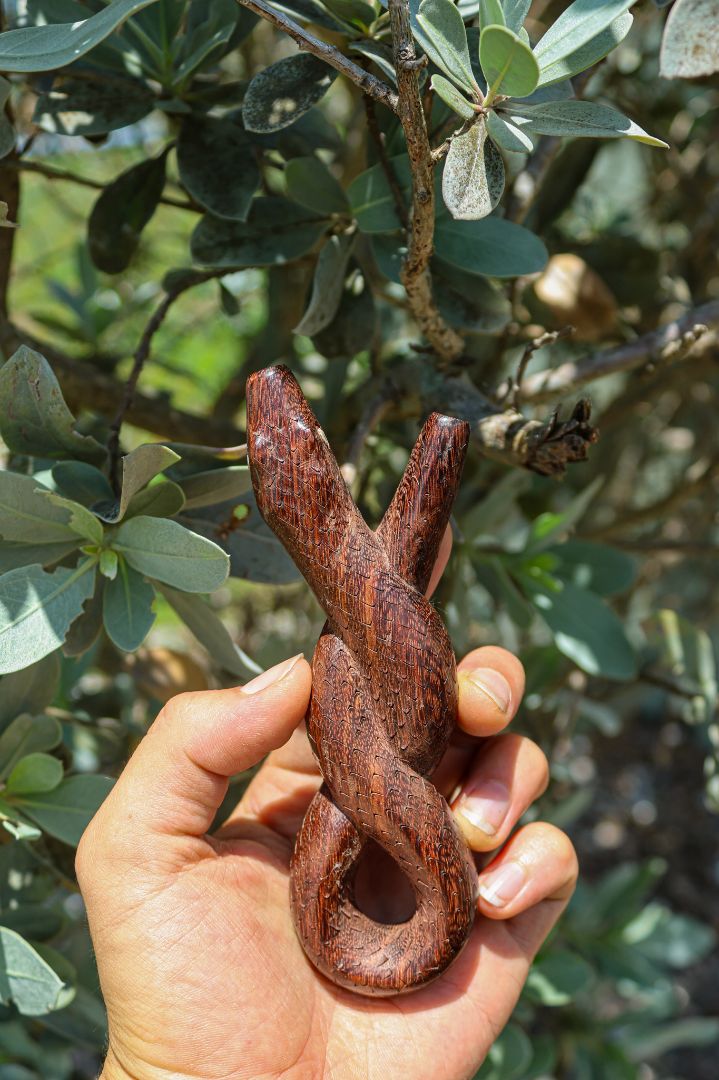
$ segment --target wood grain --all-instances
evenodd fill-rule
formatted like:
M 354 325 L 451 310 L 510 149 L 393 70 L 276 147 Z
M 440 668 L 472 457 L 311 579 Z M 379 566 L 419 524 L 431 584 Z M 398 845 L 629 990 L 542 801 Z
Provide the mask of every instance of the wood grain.
M 350 496 L 330 447 L 292 374 L 285 367 L 271 367 L 252 375 L 247 383 L 248 452 L 257 505 L 310 585 L 328 617 L 313 657 L 313 689 L 307 717 L 308 734 L 325 781 L 309 808 L 297 838 L 291 869 L 290 898 L 296 931 L 311 962 L 333 982 L 365 995 L 389 995 L 417 989 L 440 975 L 464 947 L 475 917 L 477 877 L 473 860 L 448 807 L 428 777 L 441 759 L 457 719 L 456 664 L 449 639 L 440 617 L 424 595 L 457 490 L 470 433 L 467 423 L 433 413 L 426 421 L 396 493 L 376 534 L 367 526 Z M 353 877 L 362 849 L 374 840 L 394 859 L 414 888 L 417 909 L 407 922 L 386 925 L 369 918 L 354 904 Z

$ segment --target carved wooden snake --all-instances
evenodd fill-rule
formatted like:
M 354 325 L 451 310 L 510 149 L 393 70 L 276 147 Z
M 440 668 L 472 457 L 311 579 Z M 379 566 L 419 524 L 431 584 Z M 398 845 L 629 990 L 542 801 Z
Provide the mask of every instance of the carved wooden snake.
M 426 421 L 391 504 L 376 534 L 366 525 L 352 499 L 325 436 L 289 369 L 275 366 L 253 374 L 247 384 L 248 452 L 257 506 L 310 585 L 328 617 L 313 656 L 313 689 L 307 717 L 308 735 L 325 781 L 311 803 L 298 834 L 291 867 L 290 896 L 295 929 L 311 962 L 333 982 L 365 995 L 389 995 L 420 988 L 441 974 L 461 951 L 471 930 L 475 912 L 477 877 L 473 859 L 445 801 L 427 777 L 441 759 L 457 719 L 457 690 L 455 658 L 443 622 L 424 595 L 458 487 L 470 432 L 467 423 L 434 413 Z M 367 840 L 374 840 L 395 860 L 414 888 L 417 909 L 408 921 L 389 925 L 372 920 L 354 904 L 353 873 Z

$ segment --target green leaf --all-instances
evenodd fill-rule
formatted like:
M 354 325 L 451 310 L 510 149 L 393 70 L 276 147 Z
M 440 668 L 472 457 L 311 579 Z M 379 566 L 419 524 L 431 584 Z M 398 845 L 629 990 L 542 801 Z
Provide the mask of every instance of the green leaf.
M 123 523 L 118 529 L 113 544 L 114 549 L 121 552 L 132 567 L 148 577 L 185 591 L 207 593 L 219 587 L 226 580 L 229 570 L 229 558 L 217 544 L 193 532 L 174 521 L 146 516 L 139 516 Z
M 257 507 L 252 490 L 248 490 L 236 503 L 231 502 L 203 509 L 195 514 L 191 512 L 182 519 L 184 524 L 195 532 L 214 540 L 220 540 L 223 548 L 231 557 L 231 576 L 269 584 L 285 584 L 299 579 L 299 572 L 280 541 L 263 520 Z
M 26 1016 L 41 1016 L 59 1007 L 65 988 L 65 983 L 35 949 L 16 932 L 0 925 L 0 1000 L 6 1005 L 14 1004 L 20 1014 Z
M 114 580 L 117 576 L 119 560 L 117 553 L 109 549 L 105 549 L 100 552 L 99 565 L 100 573 L 109 580 Z
M 466 133 L 453 138 L 445 162 L 442 178 L 442 192 L 444 203 L 456 220 L 477 220 L 487 217 L 497 205 L 503 193 L 505 180 L 504 162 L 501 155 L 487 133 L 486 122 L 482 116 Z
M 429 58 L 451 79 L 471 95 L 475 94 L 478 89 L 472 70 L 464 22 L 458 9 L 451 0 L 422 0 L 415 18 L 412 22 L 412 31 L 415 38 Z
M 532 1045 L 528 1037 L 516 1023 L 510 1022 L 498 1036 L 490 1048 L 483 1066 L 473 1080 L 521 1080 L 532 1059 Z
M 541 240 L 527 229 L 501 218 L 492 216 L 479 221 L 467 222 L 456 221 L 448 216 L 438 217 L 435 238 L 435 249 L 437 257 L 469 273 L 502 278 L 513 277 L 538 272 L 546 265 L 548 254 Z
M 553 571 L 555 575 L 576 585 L 602 595 L 610 595 L 626 591 L 634 582 L 637 570 L 636 560 L 626 553 L 602 544 L 577 540 L 571 540 L 564 543 L 548 547 L 546 552 L 557 557 L 557 565 Z
M 213 65 L 248 33 L 257 21 L 257 16 L 245 9 L 240 9 L 233 0 L 198 0 L 191 0 L 186 17 L 186 31 L 182 39 L 173 72 L 175 85 L 183 82 L 199 69 Z
M 59 562 L 78 548 L 79 541 L 75 536 L 72 541 L 41 544 L 31 544 L 20 542 L 8 542 L 0 540 L 0 574 L 22 567 L 36 564 L 47 567 Z
M 5 780 L 19 762 L 26 756 L 46 752 L 53 749 L 62 741 L 62 730 L 60 724 L 56 718 L 46 715 L 31 716 L 23 715 L 16 717 L 0 735 L 0 779 Z M 40 671 L 39 665 L 33 665 L 31 669 L 36 678 Z
M 597 477 L 575 495 L 561 512 L 546 512 L 538 516 L 532 523 L 524 548 L 525 552 L 540 552 L 561 536 L 570 533 L 593 502 L 604 482 L 603 477 Z
M 53 466 L 51 473 L 55 488 L 59 493 L 80 503 L 89 508 L 97 502 L 114 498 L 112 488 L 106 476 L 97 468 L 84 462 L 72 461 L 63 461 Z
M 499 94 L 520 98 L 528 96 L 536 89 L 539 79 L 539 66 L 529 46 L 515 33 L 503 26 L 490 25 L 483 29 L 480 36 L 480 63 L 489 87 L 489 97 L 493 98 Z
M 531 969 L 527 980 L 526 989 L 528 996 L 542 1005 L 553 1007 L 569 1004 L 575 1000 L 578 994 L 590 988 L 595 980 L 594 972 L 590 964 L 581 957 L 566 950 L 555 950 L 537 959 Z
M 611 107 L 583 100 L 561 100 L 534 105 L 506 105 L 501 108 L 509 113 L 509 119 L 516 123 L 521 118 L 523 130 L 528 133 L 558 136 L 607 138 L 629 138 L 653 146 L 667 148 L 669 144 L 648 134 L 630 119 Z
M 87 79 L 61 78 L 54 83 L 52 88 L 38 98 L 32 120 L 45 132 L 69 136 L 82 136 L 101 135 L 138 122 L 155 107 L 155 95 L 147 85 L 137 80 L 117 78 L 105 72 L 103 78 L 96 81 Z
M 469 120 L 474 119 L 477 113 L 465 96 L 448 80 L 436 73 L 431 80 L 431 87 L 445 103 L 456 113 L 464 119 Z
M 54 70 L 72 63 L 87 53 L 106 38 L 131 15 L 152 4 L 156 0 L 113 0 L 108 5 L 95 14 L 80 21 L 55 25 L 36 26 L 7 31 L 0 36 L 0 70 L 13 72 L 36 72 Z
M 543 87 L 555 84 L 570 78 L 596 64 L 612 51 L 627 35 L 633 23 L 633 16 L 628 12 L 617 18 L 604 30 L 575 51 L 548 64 L 542 64 L 538 86 Z
M 75 418 L 67 407 L 55 375 L 44 356 L 22 345 L 0 369 L 0 434 L 11 452 L 32 456 L 70 458 L 76 457 L 90 461 L 104 461 L 106 454 L 105 448 L 93 438 L 75 432 Z
M 531 0 L 503 0 L 504 20 L 508 28 L 517 34 L 523 26 L 531 5 Z
M 103 502 L 92 506 L 93 511 L 105 522 L 115 524 L 124 517 L 131 501 L 150 481 L 181 459 L 177 453 L 162 444 L 143 444 L 122 458 L 121 466 L 120 497 L 111 502 Z
M 515 153 L 531 153 L 534 147 L 532 140 L 522 129 L 522 122 L 520 117 L 517 124 L 511 122 L 508 118 L 501 116 L 493 110 L 487 115 L 487 123 L 488 133 L 497 144 L 507 151 Z
M 249 131 L 261 133 L 273 132 L 289 126 L 302 116 L 323 97 L 336 78 L 337 72 L 315 56 L 304 51 L 280 60 L 259 72 L 250 81 L 242 106 L 242 112 L 245 128 Z
M 717 942 L 717 935 L 712 927 L 690 916 L 674 913 L 660 903 L 650 903 L 630 922 L 621 930 L 622 941 L 632 948 L 640 950 L 644 956 L 663 966 L 668 965 L 679 971 L 701 961 L 710 954 Z
M 111 790 L 114 782 L 110 778 L 99 775 L 78 775 L 66 779 L 50 793 L 14 797 L 13 802 L 46 833 L 72 846 L 77 846 L 89 822 Z
M 74 569 L 60 568 L 49 574 L 38 565 L 14 570 L 0 577 L 0 674 L 18 670 L 41 659 L 62 644 L 73 620 L 81 614 L 83 604 L 93 593 L 95 561 L 87 558 Z
M 294 333 L 311 337 L 331 324 L 336 315 L 342 300 L 348 263 L 354 246 L 355 236 L 345 233 L 331 236 L 320 251 L 313 278 L 312 292 L 308 306 L 300 322 L 294 329 Z
M 642 1063 L 660 1056 L 680 1047 L 715 1046 L 719 1039 L 719 1019 L 715 1017 L 701 1017 L 695 1016 L 658 1024 L 637 1024 L 626 1027 L 622 1034 L 622 1040 L 627 1054 L 633 1062 Z
M 48 792 L 54 790 L 62 780 L 64 771 L 62 763 L 56 758 L 45 753 L 37 752 L 23 757 L 14 767 L 7 778 L 6 793 L 16 795 L 31 794 L 39 792 Z
M 337 17 L 350 25 L 362 27 L 369 27 L 377 17 L 377 13 L 372 5 L 361 0 L 324 0 L 324 6 Z
M 398 231 L 402 226 L 397 214 L 394 197 L 381 164 L 377 164 L 359 175 L 348 187 L 347 194 L 354 217 L 361 231 L 365 233 L 377 233 Z M 411 188 L 411 172 L 408 158 L 405 153 L 391 158 L 390 163 L 402 192 L 409 192 Z
M 94 544 L 101 545 L 103 541 L 103 531 L 102 526 L 96 517 L 81 504 L 56 493 L 47 490 L 39 486 L 35 492 L 43 499 L 58 508 L 67 511 L 67 526 L 79 536 L 85 538 Z
M 551 591 L 527 575 L 521 575 L 522 583 L 542 618 L 551 631 L 557 648 L 583 670 L 589 674 L 619 681 L 629 680 L 636 675 L 637 665 L 633 648 L 617 615 L 595 594 L 566 582 L 559 591 Z
M 203 217 L 192 234 L 191 247 L 193 258 L 202 265 L 234 268 L 277 265 L 297 259 L 313 247 L 327 227 L 327 221 L 319 219 L 310 211 L 280 197 L 255 198 L 246 223 L 229 223 L 208 215 Z
M 6 112 L 6 105 L 11 93 L 12 87 L 11 83 L 0 75 L 0 159 L 6 156 L 15 148 L 16 140 L 15 129 Z M 7 217 L 7 208 L 4 213 Z
M 80 543 L 76 529 L 70 525 L 70 513 L 66 507 L 50 504 L 38 482 L 34 477 L 7 471 L 0 471 L 0 534 L 5 540 L 46 544 L 73 543 L 76 548 Z M 52 494 L 45 490 L 46 495 Z
M 122 272 L 128 267 L 139 245 L 141 233 L 154 214 L 164 189 L 167 149 L 157 157 L 144 160 L 123 172 L 103 190 L 93 207 L 88 220 L 88 242 L 90 255 L 95 266 L 106 273 L 115 274 Z
M 660 73 L 665 78 L 696 78 L 712 74 L 719 69 L 719 8 L 714 0 L 677 0 L 669 14 L 663 35 L 660 57 Z
M 296 157 L 288 162 L 284 173 L 288 196 L 298 204 L 311 210 L 324 217 L 331 213 L 346 214 L 350 208 L 347 197 L 341 186 L 321 159 L 315 156 Z
M 668 669 L 674 679 L 685 685 L 692 698 L 686 718 L 695 722 L 708 722 L 712 720 L 717 708 L 717 669 L 712 641 L 708 633 L 669 609 L 663 609 L 648 623 L 647 630 L 649 641 L 659 652 L 658 662 Z
M 198 640 L 207 650 L 211 660 L 221 668 L 238 677 L 245 678 L 258 674 L 263 670 L 233 641 L 229 632 L 218 616 L 206 601 L 198 596 L 161 586 L 161 591 L 169 603 Z
M 479 23 L 482 28 L 489 25 L 505 25 L 506 21 L 502 3 L 502 0 L 479 0 Z
M 225 118 L 192 115 L 183 120 L 177 143 L 177 157 L 180 179 L 189 194 L 201 205 L 218 218 L 245 221 L 260 180 L 259 168 L 249 138 L 240 126 Z
M 161 517 L 172 517 L 180 511 L 186 503 L 182 489 L 175 483 L 164 479 L 159 482 L 151 484 L 135 495 L 130 501 L 125 514 L 125 519 L 142 515 Z
M 182 479 L 180 485 L 185 497 L 185 508 L 192 509 L 209 506 L 239 497 L 252 487 L 249 467 L 244 464 L 194 473 Z
M 5 675 L 0 681 L 0 730 L 4 728 L 11 720 L 23 713 L 38 712 L 51 703 L 56 693 L 60 677 L 60 667 L 58 655 L 52 654 L 20 671 Z M 2 753 L 0 753 L 0 762 L 2 762 Z
M 542 69 L 549 67 L 557 61 L 574 54 L 585 45 L 600 34 L 631 7 L 635 0 L 604 0 L 600 4 L 595 0 L 575 0 L 563 12 L 547 31 L 534 49 L 534 54 Z
M 82 614 L 72 623 L 62 648 L 63 655 L 72 658 L 81 656 L 95 644 L 102 630 L 102 606 L 104 590 L 107 579 L 101 574 L 97 574 L 95 580 L 95 585 L 92 596 L 84 603 Z
M 126 564 L 124 560 L 120 560 L 117 576 L 107 584 L 104 591 L 103 618 L 105 629 L 109 637 L 118 648 L 126 652 L 133 652 L 141 645 L 155 621 L 155 613 L 153 609 L 155 590 L 142 576 Z

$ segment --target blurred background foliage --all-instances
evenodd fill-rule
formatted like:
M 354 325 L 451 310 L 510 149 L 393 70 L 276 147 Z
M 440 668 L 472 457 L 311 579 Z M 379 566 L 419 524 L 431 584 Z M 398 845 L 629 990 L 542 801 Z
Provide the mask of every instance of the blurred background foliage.
M 479 269 L 434 261 L 434 293 L 443 319 L 464 338 L 461 356 L 439 357 L 422 340 L 396 275 L 405 242 L 397 219 L 379 234 L 367 228 L 359 198 L 341 195 L 369 169 L 404 152 L 397 118 L 340 76 L 302 117 L 271 134 L 245 131 L 240 112 L 250 78 L 297 51 L 288 38 L 235 4 L 162 1 L 138 12 L 70 70 L 11 75 L 5 115 L 16 131 L 0 164 L 0 193 L 13 226 L 0 229 L 0 429 L 6 445 L 0 491 L 0 646 L 0 819 L 0 1080 L 71 1080 L 95 1077 L 105 1045 L 104 1013 L 72 864 L 81 828 L 164 702 L 181 690 L 229 684 L 302 648 L 309 657 L 324 616 L 256 513 L 242 462 L 244 381 L 252 370 L 280 360 L 295 371 L 335 450 L 362 512 L 375 525 L 392 495 L 424 414 L 436 407 L 469 417 L 475 435 L 456 508 L 453 556 L 435 599 L 459 653 L 491 641 L 518 652 L 528 671 L 527 695 L 515 725 L 538 741 L 551 761 L 552 785 L 531 813 L 567 828 L 578 850 L 583 880 L 568 913 L 538 959 L 515 1015 L 478 1075 L 492 1080 L 650 1078 L 715 1080 L 719 1047 L 716 887 L 719 883 L 716 646 L 719 455 L 716 432 L 717 329 L 719 325 L 717 75 L 658 71 L 667 4 L 639 4 L 632 29 L 603 62 L 573 79 L 575 96 L 608 101 L 670 147 L 659 151 L 628 140 L 537 138 L 532 154 L 505 153 L 506 185 L 501 204 L 488 220 L 521 224 L 547 247 L 539 262 L 525 235 L 509 253 L 528 265 L 501 278 L 488 274 L 479 233 L 461 233 L 459 262 L 480 257 Z M 239 256 L 242 245 L 295 229 L 250 230 L 243 219 L 257 188 L 263 196 L 336 208 L 320 230 L 353 245 L 316 286 L 322 296 L 339 279 L 328 320 L 311 334 L 293 333 L 310 303 L 321 233 L 288 255 Z M 387 17 L 378 3 L 284 0 L 274 5 L 391 84 L 393 73 Z M 45 655 L 23 654 L 11 620 L 19 581 L 72 571 L 85 560 L 98 584 L 62 617 Z M 141 519 L 215 545 L 218 583 L 167 576 L 155 537 L 137 539 Z M 110 446 L 110 463 L 87 442 L 76 454 L 58 437 L 27 436 L 27 386 L 36 386 L 40 423 L 49 433 L 59 414 L 53 371 L 82 433 Z M 30 0 L 2 5 L 7 26 L 64 22 L 104 4 Z M 43 537 L 18 528 L 18 513 L 39 500 L 67 546 L 55 556 L 35 552 Z M 567 5 L 536 0 L 525 23 L 533 43 Z M 451 113 L 426 97 L 433 134 L 452 130 Z M 124 607 L 105 602 L 118 574 L 136 598 Z M 711 19 L 710 5 L 679 0 L 693 20 Z M 217 121 L 235 126 L 210 147 L 202 135 Z M 95 527 L 47 492 L 92 509 Z M 379 173 L 383 214 L 396 196 Z M 471 41 L 478 5 L 462 2 Z M 222 203 L 246 184 L 245 209 Z M 202 245 L 193 233 L 206 206 L 227 212 L 203 217 Z M 174 454 L 147 464 L 158 440 Z M 124 390 L 133 373 L 141 377 L 131 401 Z M 117 510 L 123 485 L 133 507 Z M 113 456 L 112 423 L 122 438 Z

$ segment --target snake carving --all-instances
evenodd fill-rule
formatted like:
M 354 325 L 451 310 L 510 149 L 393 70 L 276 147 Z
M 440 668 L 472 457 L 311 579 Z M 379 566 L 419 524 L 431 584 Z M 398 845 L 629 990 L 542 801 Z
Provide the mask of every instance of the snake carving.
M 456 663 L 443 622 L 424 595 L 455 497 L 468 442 L 467 423 L 434 413 L 426 421 L 393 499 L 376 533 L 367 526 L 353 501 L 326 438 L 289 369 L 277 365 L 253 374 L 247 383 L 248 453 L 257 506 L 312 588 L 328 618 L 313 655 L 313 689 L 307 717 L 308 735 L 325 781 L 310 804 L 296 840 L 290 875 L 291 910 L 297 934 L 311 962 L 334 983 L 364 995 L 392 995 L 420 988 L 439 976 L 462 950 L 473 925 L 478 881 L 474 861 L 445 801 L 427 778 L 442 757 L 457 718 Z M 354 902 L 354 875 L 362 850 L 372 842 L 379 844 L 412 883 L 416 902 L 415 913 L 405 922 L 385 924 L 368 917 Z

